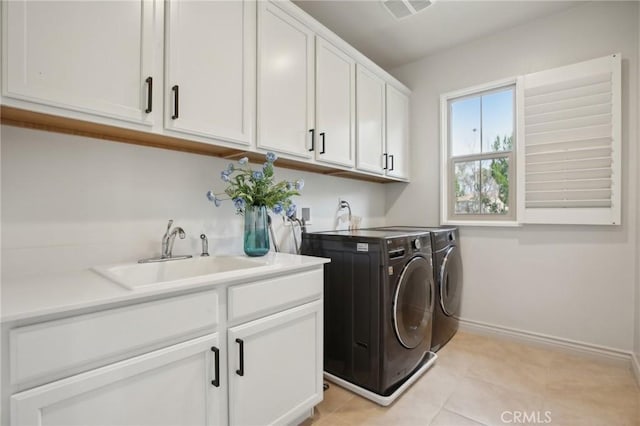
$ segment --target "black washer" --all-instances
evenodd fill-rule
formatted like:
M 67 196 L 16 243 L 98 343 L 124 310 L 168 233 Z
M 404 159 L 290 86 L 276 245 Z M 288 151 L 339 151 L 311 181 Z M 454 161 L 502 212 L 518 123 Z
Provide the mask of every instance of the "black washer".
M 459 327 L 459 318 L 463 286 L 463 276 L 462 261 L 458 241 L 459 237 L 458 228 L 452 227 L 390 226 L 392 227 L 373 228 L 390 232 L 410 232 L 421 231 L 430 233 L 433 253 L 433 264 L 435 288 L 436 307 L 434 308 L 432 340 L 431 350 L 435 352 L 445 345 L 455 334 Z
M 433 311 L 433 294 L 430 276 L 432 274 L 431 263 L 421 256 L 415 256 L 405 266 L 400 276 L 395 292 L 393 307 L 393 321 L 396 334 L 401 344 L 408 349 L 413 349 L 425 340 L 430 333 L 431 322 Z
M 432 263 L 431 238 L 428 232 L 360 230 L 356 231 L 332 231 L 303 234 L 301 254 L 331 258 L 331 263 L 325 265 L 324 284 L 324 369 L 328 373 L 383 396 L 388 396 L 427 361 L 431 344 L 432 322 L 437 293 L 434 285 Z

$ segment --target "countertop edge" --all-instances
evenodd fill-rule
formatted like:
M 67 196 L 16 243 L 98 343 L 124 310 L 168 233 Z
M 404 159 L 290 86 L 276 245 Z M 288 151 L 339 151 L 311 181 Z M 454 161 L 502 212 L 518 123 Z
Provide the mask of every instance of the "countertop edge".
M 190 284 L 165 286 L 161 284 L 157 287 L 146 290 L 128 290 L 123 288 L 119 291 L 115 291 L 114 295 L 98 299 L 54 306 L 47 308 L 26 309 L 21 312 L 12 313 L 5 315 L 3 308 L 3 313 L 0 317 L 0 323 L 3 327 L 13 323 L 24 323 L 39 322 L 71 316 L 143 302 L 171 297 L 183 294 L 205 291 L 223 285 L 233 285 L 272 278 L 283 275 L 316 269 L 331 261 L 329 259 L 317 257 L 315 258 L 310 257 L 302 264 L 286 264 L 281 267 L 268 270 L 261 270 L 254 274 L 249 274 L 236 277 L 227 277 Z M 101 276 L 95 272 L 91 271 L 97 277 L 96 281 L 103 281 L 107 285 L 121 287 L 107 278 Z M 43 277 L 43 281 L 47 278 Z

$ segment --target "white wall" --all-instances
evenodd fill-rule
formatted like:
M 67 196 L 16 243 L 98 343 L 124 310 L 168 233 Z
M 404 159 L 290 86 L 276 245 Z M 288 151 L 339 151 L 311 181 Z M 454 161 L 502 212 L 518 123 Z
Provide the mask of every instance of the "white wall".
M 242 253 L 242 218 L 236 215 L 231 203 L 227 202 L 217 209 L 204 195 L 208 189 L 223 190 L 225 184 L 220 179 L 220 172 L 230 161 L 213 157 L 103 141 L 88 138 L 3 126 L 1 130 L 2 236 L 2 279 L 27 273 L 48 273 L 87 267 L 100 264 L 130 261 L 159 254 L 161 238 L 169 218 L 186 230 L 187 240 L 175 240 L 174 253 L 200 253 L 200 233 L 208 234 L 210 253 Z M 355 214 L 364 217 L 361 226 L 378 226 L 384 224 L 385 191 L 383 185 L 276 168 L 276 180 L 303 178 L 306 182 L 302 197 L 297 198 L 297 205 L 312 207 L 312 224 L 308 230 L 334 229 L 339 196 L 347 197 Z M 292 251 L 290 230 L 282 227 L 282 220 L 278 218 L 276 231 L 285 250 Z
M 636 215 L 638 186 L 635 171 L 637 165 L 638 35 L 638 5 L 634 2 L 597 2 L 579 5 L 560 13 L 444 51 L 391 71 L 413 90 L 411 116 L 412 184 L 395 184 L 387 186 L 387 224 L 433 224 L 439 223 L 439 94 L 483 83 L 621 52 L 623 59 L 623 225 L 615 227 L 565 226 L 525 226 L 521 228 L 495 228 L 463 227 L 460 232 L 464 267 L 464 287 L 462 317 L 470 320 L 628 351 L 632 350 L 634 315 L 634 264 L 636 260 Z
M 635 276 L 636 280 L 635 303 L 635 322 L 634 351 L 636 355 L 636 359 L 640 362 L 640 214 L 637 214 L 636 228 L 637 232 L 636 241 L 636 261 Z M 640 83 L 637 88 L 638 98 L 638 107 L 637 130 L 640 135 Z M 638 54 L 640 59 L 640 32 L 639 30 L 638 39 Z M 637 198 L 636 211 L 640 211 L 640 197 Z M 637 188 L 640 188 L 640 173 L 637 173 Z M 638 74 L 638 81 L 640 81 L 640 65 L 637 70 Z M 640 8 L 638 8 L 638 22 L 640 22 Z M 638 159 L 637 167 L 640 167 L 640 157 Z M 640 384 L 640 374 L 636 377 Z M 636 368 L 640 368 L 639 364 Z

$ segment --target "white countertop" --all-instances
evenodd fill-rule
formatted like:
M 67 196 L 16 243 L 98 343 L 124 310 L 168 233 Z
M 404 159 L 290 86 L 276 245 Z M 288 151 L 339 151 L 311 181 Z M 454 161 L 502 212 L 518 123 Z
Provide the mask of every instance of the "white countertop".
M 277 275 L 313 268 L 329 262 L 328 259 L 271 252 L 259 259 L 267 265 L 253 268 L 209 275 L 186 280 L 179 284 L 172 283 L 160 284 L 135 290 L 129 290 L 89 269 L 61 274 L 33 275 L 12 279 L 3 280 L 1 287 L 1 311 L 0 322 L 5 323 L 15 321 L 34 319 L 38 317 L 54 315 L 112 304 L 197 289 L 203 289 L 217 285 L 251 281 Z

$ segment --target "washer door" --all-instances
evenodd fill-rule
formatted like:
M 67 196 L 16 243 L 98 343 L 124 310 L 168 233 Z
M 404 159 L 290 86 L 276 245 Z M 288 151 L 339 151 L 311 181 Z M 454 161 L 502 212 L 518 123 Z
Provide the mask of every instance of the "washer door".
M 457 246 L 450 246 L 447 251 L 442 261 L 439 272 L 440 300 L 441 308 L 446 315 L 451 316 L 458 314 L 461 300 L 461 290 L 462 268 L 460 253 Z
M 429 325 L 432 317 L 433 303 L 432 268 L 429 261 L 422 257 L 417 256 L 408 262 L 401 273 L 394 297 L 393 318 L 396 335 L 403 346 L 409 349 L 417 347 L 429 335 Z

